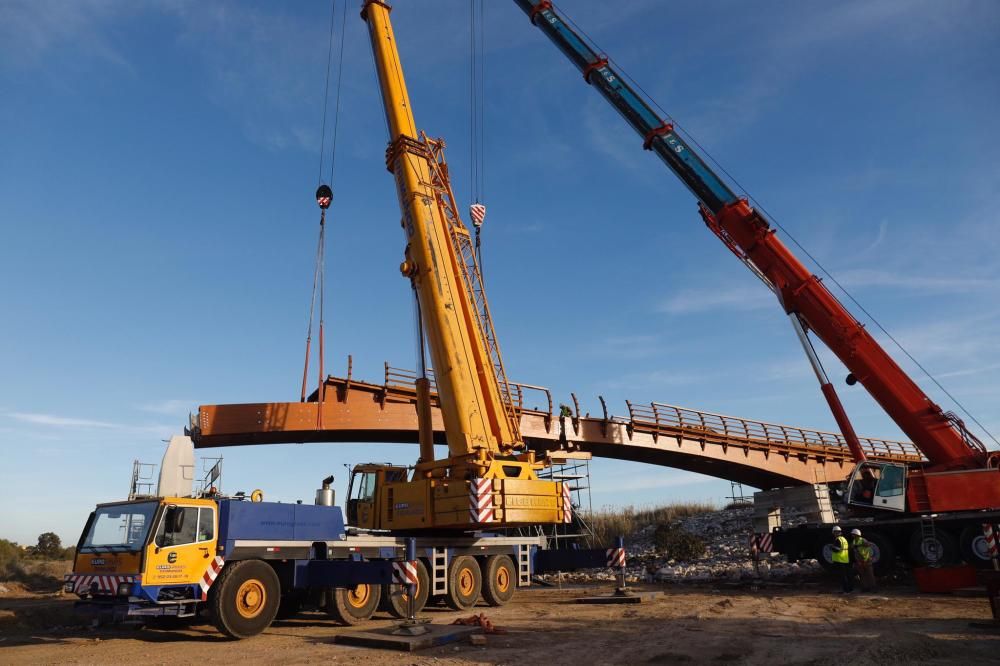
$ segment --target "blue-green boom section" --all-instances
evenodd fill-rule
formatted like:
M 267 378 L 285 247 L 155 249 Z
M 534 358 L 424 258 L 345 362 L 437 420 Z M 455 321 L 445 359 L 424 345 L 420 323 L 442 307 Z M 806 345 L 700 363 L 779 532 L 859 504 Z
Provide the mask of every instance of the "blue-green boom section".
M 514 0 L 529 17 L 583 73 L 585 80 L 598 90 L 619 112 L 644 140 L 643 148 L 654 151 L 694 194 L 715 215 L 725 206 L 739 201 L 737 195 L 719 178 L 678 134 L 673 131 L 673 126 L 658 115 L 643 99 L 613 68 L 606 57 L 594 51 L 554 10 L 550 2 L 535 2 L 531 0 Z

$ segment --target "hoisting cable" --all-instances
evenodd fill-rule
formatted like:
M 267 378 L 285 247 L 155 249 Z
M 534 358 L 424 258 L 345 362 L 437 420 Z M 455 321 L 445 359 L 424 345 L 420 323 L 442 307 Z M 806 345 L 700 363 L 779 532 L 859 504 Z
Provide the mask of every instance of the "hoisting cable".
M 470 0 L 470 186 L 472 202 L 469 209 L 471 221 L 475 230 L 475 249 L 476 259 L 482 278 L 481 230 L 486 214 L 486 207 L 482 202 L 485 186 L 485 38 L 484 4 L 483 0 Z
M 318 345 L 318 376 L 317 399 L 320 404 L 325 400 L 324 367 L 325 283 L 325 224 L 326 212 L 332 202 L 333 196 L 332 186 L 335 166 L 337 135 L 338 135 L 345 32 L 346 18 L 346 6 L 343 12 L 340 49 L 338 59 L 338 70 L 335 114 L 330 163 L 330 184 L 323 183 L 322 178 L 325 154 L 326 124 L 328 115 L 330 82 L 335 34 L 336 0 L 331 0 L 331 13 L 324 99 L 321 127 L 321 143 L 319 161 L 319 181 L 315 196 L 317 204 L 321 211 L 308 323 L 305 356 L 300 401 L 305 402 L 307 396 L 308 376 L 313 326 L 316 310 L 317 295 L 319 300 Z M 322 408 L 317 413 L 317 427 L 322 428 Z
M 973 422 L 995 443 L 1000 445 L 1000 441 L 907 350 L 858 300 L 855 296 L 834 277 L 831 272 L 796 239 L 717 159 L 687 130 L 680 125 L 636 80 L 631 77 L 621 64 L 609 58 L 609 61 L 623 77 L 629 81 L 672 125 L 700 150 L 702 154 L 742 192 L 753 206 L 762 212 L 805 256 L 809 258 L 828 279 L 941 391 Z M 604 53 L 593 39 L 558 7 L 553 3 L 564 19 L 588 41 L 597 53 Z

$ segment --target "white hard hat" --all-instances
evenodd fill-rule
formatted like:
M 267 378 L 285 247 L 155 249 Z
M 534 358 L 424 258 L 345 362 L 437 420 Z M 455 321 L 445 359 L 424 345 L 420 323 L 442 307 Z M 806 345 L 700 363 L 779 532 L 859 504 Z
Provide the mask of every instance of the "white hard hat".
M 831 529 L 834 533 L 838 533 L 842 531 L 840 527 L 839 526 L 835 526 Z
M 850 534 L 853 536 L 861 536 L 861 532 L 859 528 L 855 528 L 851 530 Z

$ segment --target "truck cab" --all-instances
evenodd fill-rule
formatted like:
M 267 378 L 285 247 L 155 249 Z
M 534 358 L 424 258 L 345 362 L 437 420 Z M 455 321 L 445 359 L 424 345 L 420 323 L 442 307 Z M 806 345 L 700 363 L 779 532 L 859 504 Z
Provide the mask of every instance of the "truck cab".
M 77 545 L 73 571 L 65 580 L 65 591 L 77 594 L 91 611 L 127 611 L 128 602 L 145 601 L 155 603 L 187 599 L 200 600 L 203 594 L 198 582 L 217 552 L 218 506 L 214 499 L 164 497 L 101 504 L 90 514 Z

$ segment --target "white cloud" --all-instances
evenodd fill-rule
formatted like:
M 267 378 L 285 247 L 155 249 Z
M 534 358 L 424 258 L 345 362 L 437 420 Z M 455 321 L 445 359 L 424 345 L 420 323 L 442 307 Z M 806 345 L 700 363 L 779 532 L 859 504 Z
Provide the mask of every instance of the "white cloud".
M 75 47 L 81 49 L 87 55 L 114 65 L 131 68 L 130 64 L 113 45 L 107 31 L 110 21 L 118 15 L 132 11 L 132 4 L 110 0 L 77 0 L 73 2 L 45 3 L 29 0 L 8 0 L 0 5 L 0 61 L 8 66 L 31 67 L 39 64 L 53 53 Z
M 60 429 L 75 428 L 87 430 L 98 430 L 133 435 L 162 438 L 182 431 L 182 426 L 178 425 L 173 426 L 161 424 L 129 424 L 35 412 L 6 412 L 6 416 L 13 420 L 50 429 Z
M 876 237 L 871 244 L 870 244 L 861 252 L 864 254 L 870 253 L 882 244 L 887 236 L 888 228 L 888 220 L 883 219 L 880 223 Z
M 198 402 L 191 400 L 168 399 L 158 401 L 139 405 L 138 409 L 148 412 L 167 415 L 184 415 L 196 408 Z
M 972 291 L 990 290 L 1000 288 L 1000 279 L 949 275 L 915 275 L 884 270 L 859 268 L 843 271 L 834 277 L 845 287 L 895 287 L 928 292 L 964 293 Z
M 117 429 L 122 427 L 121 425 L 109 422 L 39 413 L 19 412 L 11 412 L 6 415 L 18 421 L 34 424 L 59 427 L 71 427 L 94 428 Z
M 583 352 L 589 355 L 619 359 L 635 359 L 646 358 L 657 355 L 663 352 L 665 344 L 658 336 L 642 334 L 635 335 L 612 336 L 588 343 L 583 346 Z
M 686 314 L 713 311 L 723 309 L 744 311 L 775 307 L 774 296 L 761 284 L 752 283 L 744 286 L 723 286 L 711 288 L 699 288 L 682 290 L 667 298 L 656 307 L 657 311 L 672 314 Z

